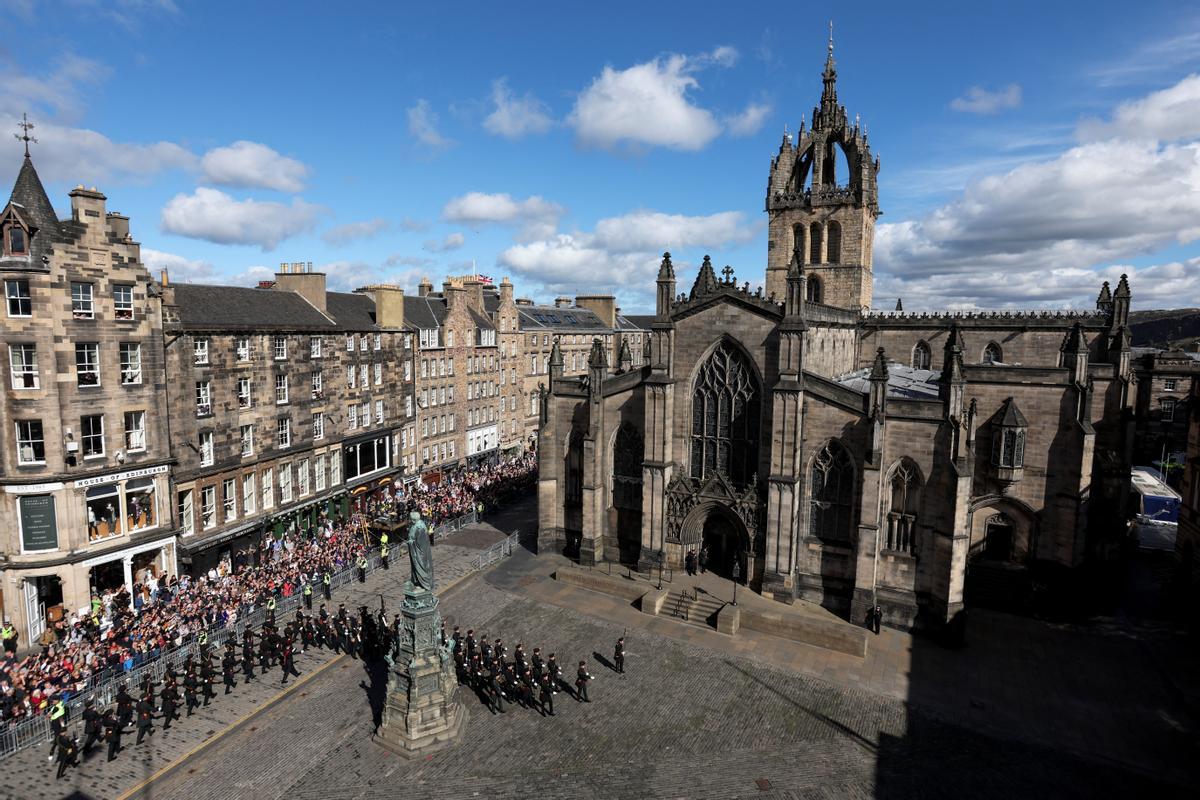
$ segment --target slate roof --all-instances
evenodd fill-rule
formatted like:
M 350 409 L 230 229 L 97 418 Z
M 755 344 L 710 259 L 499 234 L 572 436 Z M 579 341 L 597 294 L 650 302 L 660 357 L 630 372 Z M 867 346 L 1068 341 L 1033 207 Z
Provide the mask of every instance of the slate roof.
M 429 297 L 412 296 L 404 295 L 404 315 L 406 325 L 422 329 L 431 329 L 439 327 L 446 317 L 446 309 L 444 300 L 440 297 L 429 296 Z
M 377 330 L 374 300 L 364 294 L 326 292 L 326 307 L 328 316 L 333 318 L 339 329 L 360 331 L 365 330 Z
M 934 370 L 917 369 L 894 362 L 888 362 L 888 397 L 900 399 L 938 399 L 938 380 L 940 373 Z M 870 389 L 870 374 L 873 367 L 866 367 L 840 377 L 837 382 L 846 387 L 867 394 Z
M 628 322 L 628 326 L 624 325 L 619 326 L 624 329 L 649 330 L 655 319 L 655 315 L 620 315 L 619 320 L 623 320 Z
M 467 308 L 471 316 L 475 323 L 476 327 L 487 330 L 495 330 L 495 325 L 488 316 L 479 312 L 473 308 Z
M 333 320 L 321 313 L 298 294 L 268 289 L 182 283 L 173 285 L 181 325 L 186 328 L 205 330 L 226 328 L 296 330 L 335 330 L 339 327 Z
M 598 316 L 589 310 L 576 307 L 564 308 L 553 306 L 519 306 L 519 325 L 522 330 L 531 330 L 538 329 L 568 331 L 599 330 L 608 330 Z
M 30 158 L 26 155 L 14 185 L 10 200 L 22 207 L 20 211 L 22 218 L 29 224 L 42 230 L 49 236 L 57 232 L 58 218 Z

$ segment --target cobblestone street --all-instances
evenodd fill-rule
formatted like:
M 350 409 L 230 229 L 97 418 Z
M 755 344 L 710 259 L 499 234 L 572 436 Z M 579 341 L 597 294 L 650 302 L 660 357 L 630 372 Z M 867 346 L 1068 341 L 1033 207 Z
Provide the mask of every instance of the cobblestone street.
M 0 791 L 12 798 L 177 798 L 190 800 L 332 798 L 389 798 L 410 794 L 433 798 L 577 798 L 1006 797 L 1186 796 L 1194 746 L 1187 724 L 1151 724 L 1161 689 L 1134 691 L 1117 703 L 1087 701 L 1103 664 L 1076 664 L 1073 694 L 1052 683 L 1041 702 L 1058 710 L 1052 720 L 1024 700 L 1039 690 L 982 674 L 961 687 L 975 657 L 993 658 L 1000 641 L 1041 629 L 1001 620 L 982 626 L 978 655 L 951 650 L 918 657 L 923 647 L 894 632 L 872 640 L 867 659 L 851 660 L 813 648 L 739 635 L 733 638 L 662 618 L 649 618 L 602 595 L 565 587 L 547 577 L 556 561 L 522 551 L 482 573 L 472 574 L 478 554 L 507 533 L 530 530 L 531 502 L 439 542 L 434 551 L 445 619 L 493 637 L 556 653 L 567 674 L 584 658 L 595 676 L 588 705 L 559 693 L 553 718 L 512 706 L 505 715 L 492 715 L 474 694 L 459 690 L 471 713 L 465 740 L 458 748 L 413 763 L 372 744 L 371 677 L 359 661 L 309 653 L 298 663 L 307 680 L 279 700 L 278 683 L 242 688 L 148 746 L 132 746 L 111 766 L 98 754 L 56 786 L 43 747 L 8 761 Z M 407 562 L 336 595 L 333 603 L 398 606 Z M 1053 637 L 1082 635 L 1045 629 L 1037 647 L 1022 647 L 1027 670 L 1045 670 L 1056 657 Z M 627 674 L 621 677 L 606 666 L 614 640 L 628 635 Z M 962 696 L 937 702 L 938 681 Z M 1091 719 L 1086 737 L 1067 730 Z M 1011 707 L 998 709 L 996 698 L 1012 697 Z M 1125 743 L 1126 757 L 1111 748 Z

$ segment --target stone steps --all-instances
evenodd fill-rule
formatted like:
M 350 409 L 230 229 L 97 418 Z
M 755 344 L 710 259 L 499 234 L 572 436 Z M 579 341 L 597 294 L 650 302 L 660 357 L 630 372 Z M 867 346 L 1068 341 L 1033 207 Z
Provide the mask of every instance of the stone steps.
M 671 590 L 662 608 L 662 615 L 671 617 L 678 620 L 704 627 L 715 627 L 715 615 L 727 603 L 702 592 L 695 595 L 695 599 L 690 591 Z

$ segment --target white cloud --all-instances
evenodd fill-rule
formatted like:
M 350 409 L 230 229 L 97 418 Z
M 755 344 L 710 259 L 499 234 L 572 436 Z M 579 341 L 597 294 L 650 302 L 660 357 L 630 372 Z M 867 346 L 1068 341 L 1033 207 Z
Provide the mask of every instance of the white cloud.
M 321 207 L 296 198 L 289 204 L 248 199 L 237 200 L 222 191 L 199 186 L 192 195 L 178 194 L 164 206 L 161 217 L 162 228 L 166 232 L 223 244 L 258 245 L 264 250 L 271 250 L 282 241 L 311 229 L 322 211 Z
M 386 269 L 362 260 L 336 260 L 319 265 L 318 270 L 326 274 L 328 288 L 334 291 L 349 291 L 372 284 L 384 283 L 396 285 L 410 289 L 415 287 L 421 276 L 420 269 L 406 269 L 402 270 Z M 384 262 L 386 267 L 397 266 L 389 260 Z
M 1084 121 L 1079 127 L 1079 136 L 1086 140 L 1114 137 L 1129 139 L 1146 139 L 1162 141 L 1176 141 L 1200 136 L 1200 74 L 1192 74 L 1173 86 L 1153 93 L 1145 97 L 1119 105 L 1107 123 L 1092 119 Z
M 977 114 L 995 114 L 1002 110 L 1017 108 L 1022 102 L 1022 90 L 1018 84 L 1014 83 L 1003 88 L 992 91 L 979 86 L 971 86 L 964 95 L 951 101 L 950 105 L 954 110 Z
M 520 226 L 519 238 L 527 240 L 547 237 L 553 233 L 560 218 L 565 212 L 562 206 L 535 195 L 522 200 L 516 200 L 508 193 L 493 193 L 471 192 L 449 201 L 442 210 L 442 217 L 445 221 L 477 227 L 484 224 L 511 224 Z
M 322 234 L 322 239 L 332 245 L 339 246 L 348 244 L 355 241 L 370 238 L 386 230 L 390 227 L 388 222 L 380 217 L 369 220 L 347 223 L 333 227 Z
M 619 286 L 635 291 L 653 281 L 663 250 L 745 243 L 754 237 L 760 226 L 745 224 L 742 212 L 725 212 L 704 216 L 686 216 L 641 209 L 621 216 L 599 220 L 592 232 L 562 233 L 536 241 L 514 245 L 501 253 L 497 261 L 533 281 L 542 283 L 549 291 L 566 291 L 574 289 Z
M 406 217 L 400 221 L 400 228 L 405 231 L 412 232 L 423 232 L 429 228 L 429 223 L 422 220 Z
M 591 85 L 579 94 L 568 120 L 582 146 L 612 149 L 623 145 L 640 146 L 659 146 L 682 150 L 700 150 L 720 134 L 721 127 L 713 113 L 695 104 L 690 96 L 699 85 L 693 74 L 698 65 L 696 60 L 682 55 L 670 55 L 618 71 L 607 65 Z
M 56 59 L 52 70 L 42 75 L 27 74 L 11 66 L 5 66 L 0 72 L 0 112 L 18 118 L 25 112 L 31 112 L 36 116 L 38 108 L 57 116 L 71 118 L 80 115 L 84 106 L 83 98 L 90 86 L 103 83 L 110 73 L 109 68 L 100 62 L 67 52 Z M 42 120 L 34 119 L 35 124 Z
M 217 270 L 211 262 L 195 259 L 142 246 L 141 251 L 142 262 L 157 280 L 160 270 L 167 269 L 170 282 L 203 282 L 208 283 L 215 282 L 218 276 Z
M 739 55 L 738 51 L 732 46 L 718 46 L 707 54 L 707 59 L 720 66 L 725 67 L 732 67 L 738 59 Z
M 449 234 L 442 240 L 428 240 L 424 242 L 423 247 L 426 251 L 433 252 L 448 252 L 462 247 L 465 242 L 465 238 L 463 234 L 459 232 L 454 232 Z
M 772 110 L 770 105 L 763 103 L 756 103 L 752 102 L 741 112 L 727 118 L 726 125 L 729 134 L 733 136 L 750 136 L 758 132 Z
M 911 308 L 969 303 L 991 306 L 1091 302 L 1099 285 L 1098 275 L 1126 268 L 1145 285 L 1135 289 L 1135 303 L 1155 298 L 1174 304 L 1197 304 L 1194 282 L 1184 280 L 1195 259 L 1138 270 L 1110 265 L 1200 240 L 1200 141 L 1154 141 L 1158 136 L 1197 137 L 1200 133 L 1180 112 L 1179 102 L 1196 87 L 1191 76 L 1173 88 L 1121 106 L 1113 116 L 1112 133 L 1144 134 L 1138 140 L 1114 138 L 1077 144 L 1051 159 L 1029 162 L 973 182 L 957 198 L 920 218 L 878 226 L 875 244 L 877 295 L 884 304 L 899 294 Z M 1161 294 L 1158 281 L 1190 294 Z M 1131 125 L 1137 113 L 1149 121 L 1143 130 Z
M 385 259 L 384 264 L 390 267 L 400 266 L 419 267 L 427 267 L 436 264 L 435 260 L 427 257 L 414 256 L 399 254 L 392 254 Z
M 453 145 L 453 141 L 445 137 L 437 130 L 438 116 L 432 109 L 427 100 L 422 98 L 413 106 L 407 109 L 407 118 L 409 132 L 418 144 L 431 151 L 441 151 Z
M 554 123 L 547 106 L 530 93 L 517 98 L 509 88 L 504 77 L 493 82 L 492 91 L 492 102 L 496 108 L 484 119 L 483 126 L 488 132 L 511 139 L 517 139 L 527 135 L 545 133 Z
M 284 156 L 264 144 L 242 140 L 231 145 L 210 150 L 203 157 L 200 164 L 203 182 L 226 186 L 245 188 L 261 188 L 294 193 L 302 190 L 311 169 L 300 161 Z

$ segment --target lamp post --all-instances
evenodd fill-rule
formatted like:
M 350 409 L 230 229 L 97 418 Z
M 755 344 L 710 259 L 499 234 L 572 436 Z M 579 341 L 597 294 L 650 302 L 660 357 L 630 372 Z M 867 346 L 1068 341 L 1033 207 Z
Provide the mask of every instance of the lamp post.
M 735 560 L 732 571 L 733 581 L 733 597 L 731 605 L 736 606 L 737 602 L 736 596 L 737 592 L 737 587 L 741 573 L 740 566 L 740 559 L 735 556 Z
M 659 568 L 660 573 L 657 587 L 658 591 L 662 589 L 663 572 L 665 557 L 664 551 L 660 550 L 655 554 L 655 559 Z

